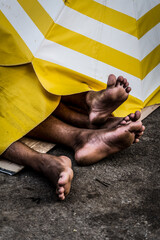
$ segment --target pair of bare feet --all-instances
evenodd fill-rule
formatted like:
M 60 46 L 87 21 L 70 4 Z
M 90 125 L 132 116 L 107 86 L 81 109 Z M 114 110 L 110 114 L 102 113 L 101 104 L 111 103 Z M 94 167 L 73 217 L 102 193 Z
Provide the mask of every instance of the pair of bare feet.
M 83 165 L 87 165 L 95 163 L 108 156 L 130 146 L 133 143 L 139 142 L 139 137 L 144 133 L 145 128 L 139 120 L 141 114 L 139 111 L 130 114 L 124 118 L 118 118 L 110 117 L 112 112 L 122 104 L 126 100 L 131 89 L 126 79 L 120 76 L 116 79 L 115 75 L 110 75 L 108 79 L 107 85 L 107 89 L 97 92 L 91 91 L 86 94 L 86 104 L 88 108 L 88 112 L 90 124 L 92 129 L 82 129 L 76 132 L 75 136 L 68 140 L 72 143 L 68 144 L 74 149 L 75 153 L 75 159 L 77 163 Z M 57 163 L 63 167 L 59 172 L 59 176 L 56 181 L 57 183 L 57 193 L 60 199 L 64 200 L 66 195 L 70 192 L 71 181 L 73 177 L 73 172 L 71 168 L 71 161 L 67 158 L 63 156 L 57 158 Z M 55 183 L 54 177 L 55 173 L 52 172 L 52 174 L 45 170 L 45 166 L 42 171 L 51 179 L 51 181 Z M 53 156 L 46 155 L 46 158 L 51 165 L 51 159 Z
M 63 122 L 53 116 L 51 116 L 30 132 L 28 136 L 63 144 L 72 148 L 75 152 L 75 159 L 78 164 L 85 165 L 93 164 L 110 155 L 130 146 L 133 143 L 137 143 L 145 128 L 139 120 L 140 116 L 140 112 L 132 113 L 124 118 L 117 118 L 111 117 L 111 113 L 123 103 L 127 99 L 131 89 L 126 79 L 121 76 L 117 78 L 113 75 L 109 75 L 106 89 L 98 92 L 90 91 L 85 94 L 85 100 L 84 98 L 85 108 L 88 109 L 87 117 L 89 124 L 88 129 L 84 128 L 74 127 Z M 73 178 L 73 173 L 70 159 L 65 156 L 58 157 L 47 154 L 40 154 L 30 149 L 26 146 L 19 142 L 15 142 L 9 147 L 4 154 L 4 157 L 14 162 L 29 166 L 42 173 L 49 178 L 56 187 L 56 191 L 59 199 L 64 200 L 70 191 L 72 178 Z

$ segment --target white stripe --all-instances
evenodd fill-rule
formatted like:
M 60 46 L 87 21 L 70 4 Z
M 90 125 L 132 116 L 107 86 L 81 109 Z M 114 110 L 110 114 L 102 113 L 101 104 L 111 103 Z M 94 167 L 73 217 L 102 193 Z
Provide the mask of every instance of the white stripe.
M 100 22 L 78 12 L 66 6 L 63 9 L 60 15 L 56 21 L 57 15 L 52 13 L 51 14 L 51 9 L 54 9 L 55 0 L 54 1 L 54 5 L 51 0 L 45 4 L 43 4 L 47 2 L 43 0 L 39 0 L 40 3 L 52 18 L 54 22 L 70 30 L 78 33 L 94 40 L 124 53 L 137 59 L 141 61 L 144 57 L 148 55 L 159 43 L 159 38 L 156 37 L 158 30 L 160 27 L 159 25 L 152 29 L 144 35 L 142 39 L 139 40 L 135 37 L 117 29 Z M 57 7 L 58 11 L 62 9 L 63 5 L 62 1 L 57 0 L 59 3 L 59 7 Z M 141 52 L 139 46 L 143 46 Z M 144 46 L 148 46 L 145 49 Z M 150 38 L 152 40 L 150 43 Z
M 2 12 L 15 29 L 20 36 L 24 41 L 33 54 L 35 53 L 40 44 L 44 38 L 44 37 L 42 34 L 33 22 L 28 16 L 26 13 L 16 0 L 9 0 L 11 1 L 5 0 L 0 0 L 0 8 Z
M 76 11 L 68 7 L 64 8 L 63 13 L 56 23 L 68 29 L 78 33 L 108 46 L 125 53 L 138 59 L 139 59 L 139 53 L 137 52 L 138 48 L 138 39 L 135 37 L 117 29 L 91 18 Z
M 148 55 L 153 49 L 159 45 L 160 33 L 160 23 L 149 31 L 139 40 L 135 37 L 117 29 L 100 22 L 67 7 L 63 11 L 63 15 L 58 19 L 57 24 L 92 39 L 117 50 L 120 51 L 141 61 L 144 57 Z M 139 48 L 142 47 L 142 50 Z
M 160 86 L 160 64 L 158 65 L 143 79 L 142 84 L 143 94 L 143 98 L 142 96 L 143 101 L 149 97 L 152 93 L 153 92 Z
M 133 1 L 135 5 L 134 5 L 136 13 L 136 19 L 139 19 L 140 18 L 153 8 L 159 4 L 160 4 L 160 0 L 135 0 L 137 1 L 133 0 L 131 1 Z
M 157 38 L 158 33 L 160 35 L 160 24 L 156 26 L 144 35 L 139 41 L 134 37 L 117 29 L 111 27 L 99 22 L 80 13 L 72 9 L 65 7 L 62 13 L 63 13 L 58 19 L 57 23 L 64 27 L 81 34 L 92 39 L 110 47 L 127 54 L 140 60 L 140 61 L 154 49 L 159 43 L 160 36 Z M 43 35 L 28 16 L 23 9 L 18 3 L 17 1 L 13 0 L 8 4 L 6 0 L 1 0 L 2 11 L 24 41 L 31 51 L 34 54 L 43 39 Z M 43 0 L 39 0 L 40 2 L 46 10 L 52 17 L 55 22 L 58 12 L 60 12 L 64 6 L 63 1 L 55 0 L 51 0 L 47 2 Z M 52 14 L 52 13 L 54 8 L 56 14 Z M 8 8 L 4 7 L 8 5 Z
M 38 0 L 38 1 L 47 12 L 54 21 L 57 19 L 62 10 L 65 6 L 63 1 L 61 0 Z
M 139 41 L 139 46 L 138 48 L 140 53 L 139 58 L 140 62 L 144 58 L 160 44 L 160 23 L 158 24 L 145 34 Z
M 56 43 L 52 42 L 48 40 L 44 40 L 41 46 L 35 56 L 37 58 L 51 62 L 70 69 L 90 77 L 98 80 L 102 82 L 106 83 L 108 75 L 113 72 L 116 76 L 122 75 L 128 79 L 129 79 L 130 85 L 132 88 L 132 95 L 140 99 L 142 98 L 141 85 L 142 84 L 141 80 L 132 75 L 131 75 L 111 66 L 101 62 L 97 60 L 82 54 L 70 49 Z
M 85 75 L 96 79 L 103 82 L 106 82 L 107 77 L 110 73 L 114 73 L 116 75 L 124 75 L 124 77 L 128 78 L 130 82 L 130 86 L 132 87 L 132 95 L 140 99 L 144 100 L 159 86 L 160 64 L 148 74 L 143 81 L 143 97 L 141 90 L 142 81 L 139 79 L 131 75 L 97 60 L 67 48 L 60 45 L 44 39 L 44 41 L 39 51 L 35 56 L 44 60 L 50 61 L 71 69 Z M 41 33 L 16 0 L 9 1 L 5 0 L 0 0 L 0 7 L 3 13 L 7 18 L 25 42 L 33 54 L 35 53 L 40 44 L 44 38 Z M 154 29 L 154 33 L 158 35 L 159 24 Z M 146 49 L 150 46 L 148 44 L 146 48 L 146 42 L 142 39 L 142 46 L 145 46 Z M 151 39 L 152 32 L 148 33 L 147 39 Z M 151 44 L 155 47 L 155 46 L 152 40 Z M 102 23 L 96 22 L 97 25 Z M 142 52 L 143 57 L 146 55 Z
M 67 7 L 64 8 L 64 4 L 62 0 L 49 0 L 47 1 L 43 0 L 39 0 L 39 1 L 45 9 L 52 17 L 55 22 L 58 13 L 63 12 L 63 14 L 59 16 L 57 23 L 60 25 L 85 36 L 101 43 L 124 53 L 137 59 L 141 61 L 144 57 L 148 55 L 153 49 L 159 45 L 160 35 L 160 24 L 157 25 L 144 35 L 139 41 L 135 37 L 123 32 L 119 30 L 106 25 L 84 15 L 74 10 Z M 43 35 L 21 7 L 16 0 L 9 0 L 11 1 L 4 0 L 0 0 L 0 6 L 2 11 L 29 48 L 34 55 L 38 47 L 43 39 Z
M 137 20 L 140 18 L 150 10 L 160 3 L 160 1 L 158 0 L 122 0 L 93 0 L 103 5 L 113 9 L 117 11 L 121 12 L 127 15 L 137 19 Z
M 82 54 L 53 42 L 46 40 L 44 40 L 38 52 L 35 57 L 44 60 L 54 63 L 85 75 L 100 81 L 106 83 L 108 75 L 112 73 L 117 76 L 122 75 L 127 78 L 129 82 L 132 89 L 131 95 L 143 101 L 156 89 L 160 86 L 159 75 L 160 77 L 160 64 L 153 69 L 143 80 L 143 81 L 132 75 L 111 66 L 101 62 L 97 60 Z

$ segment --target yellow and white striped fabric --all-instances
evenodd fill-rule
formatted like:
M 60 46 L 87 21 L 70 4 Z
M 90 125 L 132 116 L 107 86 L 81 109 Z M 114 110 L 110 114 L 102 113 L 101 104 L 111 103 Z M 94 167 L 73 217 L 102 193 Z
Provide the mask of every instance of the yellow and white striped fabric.
M 115 113 L 116 116 L 125 115 L 138 109 L 142 109 L 145 106 L 160 103 L 160 0 L 56 0 L 0 0 L 0 60 L 1 72 L 6 75 L 2 78 L 9 82 L 10 72 L 14 70 L 17 74 L 13 76 L 15 89 L 19 88 L 16 78 L 26 71 L 26 76 L 22 81 L 26 82 L 26 88 L 33 87 L 25 79 L 33 76 L 33 72 L 26 64 L 32 64 L 35 74 L 34 79 L 39 80 L 43 87 L 50 93 L 58 96 L 72 94 L 87 91 L 91 88 L 95 90 L 99 90 L 105 88 L 108 75 L 112 73 L 117 76 L 122 75 L 127 78 L 132 89 L 131 95 L 127 101 Z M 15 140 L 25 134 L 28 130 L 33 128 L 34 124 L 28 125 L 27 130 L 23 131 L 19 135 L 13 134 Z M 46 112 L 46 117 L 51 113 L 51 106 Z M 3 80 L 0 84 L 1 89 L 5 89 Z M 37 117 L 37 121 L 35 125 L 44 120 Z M 37 90 L 33 89 L 35 96 L 39 94 Z M 59 99 L 57 96 L 57 103 L 53 106 L 57 106 Z M 44 96 L 43 101 L 47 101 Z M 24 89 L 23 95 L 26 94 Z

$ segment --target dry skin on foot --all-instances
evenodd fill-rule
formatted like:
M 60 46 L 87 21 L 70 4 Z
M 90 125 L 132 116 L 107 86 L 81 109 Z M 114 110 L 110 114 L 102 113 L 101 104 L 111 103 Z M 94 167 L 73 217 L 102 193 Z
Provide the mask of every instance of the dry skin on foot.
M 117 126 L 125 125 L 132 121 L 133 122 L 135 122 L 140 119 L 141 115 L 141 112 L 139 111 L 134 112 L 136 113 L 132 113 L 125 117 L 108 117 L 104 124 L 101 125 L 97 127 L 97 125 L 95 125 L 91 124 L 90 127 L 91 129 L 98 129 L 98 128 L 100 129 L 113 130 L 113 129 L 119 127 Z
M 106 129 L 91 131 L 93 130 L 89 130 L 83 131 L 81 135 L 77 145 L 75 145 L 75 158 L 78 163 L 82 165 L 87 165 L 95 163 L 110 155 L 130 146 L 133 143 L 143 134 L 144 128 L 144 127 L 140 121 L 136 121 L 138 122 L 131 122 L 123 126 L 118 126 L 115 130 L 109 131 L 104 130 Z
M 46 177 L 50 179 L 50 180 L 56 187 L 56 192 L 60 200 L 64 200 L 67 195 L 69 194 L 71 186 L 71 182 L 73 178 L 73 171 L 71 168 L 71 161 L 68 157 L 64 156 L 62 156 L 58 157 L 47 154 L 43 154 L 43 158 L 42 162 L 41 171 Z
M 47 154 L 42 154 L 37 152 L 30 148 L 26 145 L 22 143 L 17 141 L 18 142 L 15 142 L 3 153 L 3 157 L 13 162 L 21 165 L 28 166 L 41 173 L 42 173 L 52 182 L 55 187 L 56 185 L 57 192 L 59 199 L 64 200 L 66 195 L 68 195 L 69 192 L 71 187 L 71 183 L 73 176 L 71 161 L 68 157 L 64 156 L 59 157 Z
M 86 96 L 86 101 L 89 108 L 89 119 L 91 124 L 99 125 L 104 124 L 107 119 L 113 111 L 119 107 L 128 97 L 129 93 L 132 90 L 129 86 L 129 84 L 126 79 L 121 76 L 120 76 L 116 79 L 115 75 L 111 74 L 109 76 L 106 89 L 98 92 L 90 91 Z
M 130 146 L 133 143 L 138 142 L 145 129 L 141 121 L 139 121 L 141 115 L 139 111 L 130 114 L 124 118 L 118 118 L 110 117 L 112 112 L 126 100 L 131 89 L 126 79 L 120 76 L 116 79 L 115 75 L 110 75 L 107 84 L 107 89 L 97 92 L 92 91 L 69 97 L 64 100 L 74 102 L 74 96 L 78 106 L 82 106 L 84 111 L 76 113 L 72 109 L 70 110 L 62 104 L 59 105 L 59 109 L 55 110 L 55 115 L 60 117 L 61 120 L 58 119 L 51 115 L 39 125 L 29 132 L 28 136 L 38 139 L 61 144 L 71 147 L 75 152 L 75 159 L 79 165 L 87 165 L 95 163 L 110 155 Z M 7 159 L 13 162 L 31 167 L 36 170 L 44 174 L 56 187 L 56 192 L 60 200 L 64 200 L 70 191 L 73 174 L 71 163 L 71 161 L 68 157 L 64 156 L 57 157 L 49 154 L 41 154 L 31 149 L 25 145 L 19 142 L 15 142 L 5 151 L 4 156 Z M 60 120 L 70 121 L 70 125 Z M 81 128 L 73 127 L 76 125 Z

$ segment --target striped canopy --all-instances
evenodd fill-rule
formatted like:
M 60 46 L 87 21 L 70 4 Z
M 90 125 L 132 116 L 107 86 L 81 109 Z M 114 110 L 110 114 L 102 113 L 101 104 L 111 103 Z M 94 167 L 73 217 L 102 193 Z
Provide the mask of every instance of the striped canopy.
M 160 103 L 160 0 L 54 0 L 0 0 L 0 37 L 1 41 L 0 48 L 0 66 L 6 66 L 19 65 L 31 63 L 40 82 L 47 91 L 56 95 L 63 95 L 81 92 L 88 90 L 88 86 L 93 89 L 98 90 L 104 88 L 109 74 L 112 73 L 117 76 L 122 75 L 127 78 L 132 89 L 127 108 L 130 108 L 132 112 L 136 109 L 141 109 L 145 106 Z

